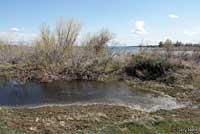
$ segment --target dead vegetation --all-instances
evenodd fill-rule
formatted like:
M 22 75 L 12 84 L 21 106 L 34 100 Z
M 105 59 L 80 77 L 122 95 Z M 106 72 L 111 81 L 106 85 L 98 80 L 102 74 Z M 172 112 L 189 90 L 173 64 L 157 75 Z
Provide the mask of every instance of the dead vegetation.
M 101 76 L 104 73 L 106 69 L 112 71 L 112 64 L 106 65 L 112 60 L 112 55 L 108 51 L 107 46 L 108 42 L 112 39 L 112 34 L 107 30 L 103 29 L 102 31 L 92 34 L 83 39 L 82 41 L 78 41 L 78 37 L 81 29 L 81 24 L 77 21 L 73 19 L 66 21 L 62 19 L 57 23 L 55 30 L 51 30 L 49 26 L 44 24 L 41 28 L 40 35 L 38 39 L 30 46 L 15 46 L 7 44 L 2 44 L 0 50 L 0 60 L 1 64 L 9 63 L 15 67 L 17 76 L 13 77 L 18 77 L 24 81 L 31 79 L 41 79 L 45 81 L 50 81 L 56 79 L 98 79 L 100 74 Z M 7 74 L 12 74 L 9 72 L 10 68 L 9 67 Z M 81 42 L 81 44 L 77 43 Z M 4 67 L 4 71 L 6 70 Z
M 189 79 L 193 80 L 193 85 L 198 85 L 199 71 L 200 55 L 199 51 L 188 52 L 188 48 L 184 51 L 171 51 L 174 46 L 159 49 L 158 47 L 151 50 L 142 50 L 138 53 L 133 54 L 121 53 L 119 54 L 111 53 L 107 45 L 112 40 L 113 36 L 109 31 L 104 29 L 99 32 L 92 34 L 91 33 L 81 40 L 78 40 L 81 29 L 81 24 L 77 21 L 73 19 L 66 21 L 62 19 L 57 22 L 57 24 L 54 30 L 45 24 L 41 26 L 40 35 L 32 45 L 10 45 L 5 43 L 1 43 L 0 48 L 0 67 L 1 71 L 0 75 L 12 78 L 16 78 L 22 81 L 31 80 L 37 80 L 45 82 L 62 79 L 67 80 L 81 79 L 88 80 L 97 80 L 120 79 L 126 79 L 127 76 L 144 81 L 152 80 L 171 84 L 176 82 L 183 83 Z

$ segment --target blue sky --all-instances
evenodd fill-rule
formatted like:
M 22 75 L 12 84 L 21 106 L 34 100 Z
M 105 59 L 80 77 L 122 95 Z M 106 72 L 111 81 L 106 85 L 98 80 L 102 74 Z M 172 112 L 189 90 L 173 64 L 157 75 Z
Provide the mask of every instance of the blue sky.
M 173 39 L 174 41 L 178 40 L 186 42 L 200 42 L 200 17 L 199 10 L 200 0 L 1 0 L 0 9 L 0 38 L 26 40 L 34 38 L 38 34 L 40 25 L 45 22 L 46 23 L 53 27 L 60 16 L 67 19 L 72 17 L 81 21 L 83 25 L 82 34 L 89 32 L 94 32 L 99 30 L 102 28 L 107 28 L 116 35 L 114 41 L 129 45 L 136 45 L 142 42 L 147 43 L 152 43 L 169 38 Z

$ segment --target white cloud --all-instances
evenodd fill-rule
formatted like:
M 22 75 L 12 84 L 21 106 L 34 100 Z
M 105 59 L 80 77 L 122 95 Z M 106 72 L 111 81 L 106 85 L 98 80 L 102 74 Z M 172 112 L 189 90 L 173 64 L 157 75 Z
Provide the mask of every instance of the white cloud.
M 26 30 L 23 28 L 12 27 L 11 29 L 10 27 L 10 31 L 13 32 L 22 32 Z
M 18 28 L 14 27 L 9 29 L 11 30 L 9 31 L 15 32 L 19 32 L 21 30 Z
M 174 14 L 169 14 L 168 17 L 172 19 L 178 19 L 180 17 Z
M 28 33 L 18 32 L 14 32 L 10 31 L 12 32 L 0 32 L 0 40 L 11 42 L 28 41 L 27 42 L 33 41 L 37 36 L 37 34 L 33 33 Z
M 0 40 L 10 42 L 19 42 L 23 41 L 28 42 L 32 41 L 39 35 L 35 33 L 29 33 L 24 31 L 24 28 L 21 28 L 13 27 L 11 28 L 7 31 L 0 31 Z
M 147 34 L 147 32 L 144 27 L 145 26 L 145 22 L 143 21 L 137 21 L 135 22 L 135 26 L 134 30 L 131 31 L 137 35 L 143 35 Z

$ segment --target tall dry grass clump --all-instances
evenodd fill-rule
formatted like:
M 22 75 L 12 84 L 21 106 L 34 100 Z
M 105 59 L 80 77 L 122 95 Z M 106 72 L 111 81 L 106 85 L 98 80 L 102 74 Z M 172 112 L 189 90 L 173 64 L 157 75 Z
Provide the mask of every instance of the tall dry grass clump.
M 93 34 L 88 34 L 82 41 L 78 41 L 78 37 L 80 33 L 81 28 L 81 24 L 77 21 L 73 19 L 68 21 L 62 20 L 58 21 L 55 29 L 53 31 L 48 25 L 44 25 L 41 27 L 39 39 L 35 43 L 35 48 L 34 53 L 31 59 L 31 63 L 35 66 L 40 66 L 45 72 L 50 73 L 62 74 L 66 76 L 74 77 L 82 79 L 82 77 L 92 77 L 91 79 L 95 78 L 104 71 L 106 67 L 108 62 L 111 61 L 111 56 L 108 51 L 107 46 L 108 42 L 112 39 L 112 34 L 107 30 L 103 30 L 97 33 Z M 78 42 L 82 42 L 79 45 Z
M 46 81 L 50 80 L 59 79 L 93 79 L 91 80 L 97 79 L 100 75 L 104 74 L 105 70 L 112 70 L 113 63 L 112 62 L 112 57 L 108 50 L 107 45 L 112 38 L 112 34 L 107 30 L 103 30 L 99 32 L 92 34 L 88 34 L 82 41 L 78 40 L 81 28 L 81 24 L 77 21 L 73 19 L 69 20 L 60 19 L 57 23 L 54 29 L 50 28 L 46 23 L 41 26 L 39 37 L 33 42 L 31 46 L 27 46 L 19 45 L 18 46 L 5 44 L 1 43 L 0 48 L 0 63 L 8 63 L 11 65 L 15 64 L 14 68 L 8 68 L 6 74 L 13 75 L 23 80 L 24 81 L 28 79 L 37 79 Z M 5 70 L 5 68 L 2 69 Z
M 16 64 L 25 62 L 29 56 L 33 53 L 32 48 L 32 47 L 21 44 L 19 45 L 11 45 L 7 43 L 3 42 L 1 43 L 0 44 L 0 64 L 7 63 Z
M 39 62 L 39 64 L 45 64 L 43 63 L 49 64 L 58 63 L 63 62 L 63 61 L 66 57 L 70 57 L 73 48 L 76 44 L 77 38 L 79 34 L 81 26 L 77 21 L 73 20 L 66 21 L 62 20 L 60 20 L 57 24 L 56 28 L 53 32 L 48 25 L 44 25 L 41 27 L 39 40 L 37 42 L 36 40 L 35 55 L 36 59 L 35 62 Z

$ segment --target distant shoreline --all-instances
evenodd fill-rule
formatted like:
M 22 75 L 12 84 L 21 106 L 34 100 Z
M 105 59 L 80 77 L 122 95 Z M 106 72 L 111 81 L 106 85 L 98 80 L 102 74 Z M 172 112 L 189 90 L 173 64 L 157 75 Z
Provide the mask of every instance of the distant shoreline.
M 126 45 L 122 46 L 123 45 L 119 46 L 115 45 L 117 46 L 107 46 L 110 47 L 137 47 L 135 48 L 139 47 L 143 47 L 146 48 L 144 47 L 150 48 L 148 47 L 153 48 L 163 48 L 165 47 L 160 47 L 157 45 L 153 45 L 143 46 L 137 45 L 139 46 L 124 46 Z M 197 46 L 173 46 L 173 48 L 200 48 L 200 45 L 195 45 Z

